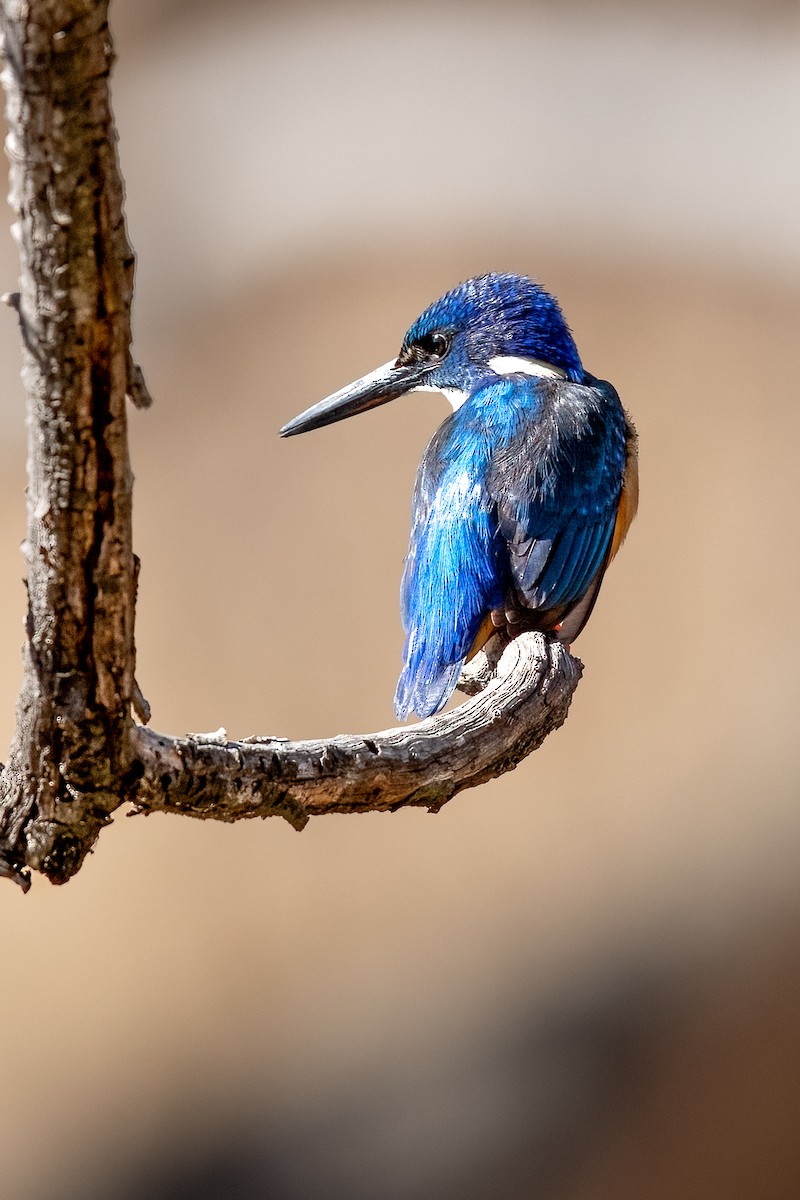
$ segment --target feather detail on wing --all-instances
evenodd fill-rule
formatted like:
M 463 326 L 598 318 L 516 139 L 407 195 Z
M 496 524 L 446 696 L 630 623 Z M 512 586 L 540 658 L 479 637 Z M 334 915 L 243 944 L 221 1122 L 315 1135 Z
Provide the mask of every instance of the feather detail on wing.
M 525 606 L 527 625 L 544 630 L 558 629 L 560 640 L 574 639 L 589 617 L 609 558 L 620 506 L 621 489 L 628 451 L 625 415 L 612 387 L 592 380 L 592 387 L 567 383 L 539 385 L 547 397 L 538 421 L 526 423 L 512 443 L 494 458 L 489 483 L 497 508 L 500 530 L 508 545 L 511 578 L 518 605 Z M 622 521 L 636 509 L 627 504 Z M 636 472 L 631 474 L 631 501 Z

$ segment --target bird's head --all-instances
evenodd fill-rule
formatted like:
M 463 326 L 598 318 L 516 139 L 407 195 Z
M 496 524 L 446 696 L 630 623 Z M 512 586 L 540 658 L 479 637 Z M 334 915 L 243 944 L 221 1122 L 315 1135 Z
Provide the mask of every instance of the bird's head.
M 327 398 L 282 427 L 281 436 L 291 436 L 335 422 L 416 390 L 442 391 L 456 408 L 477 388 L 495 376 L 519 372 L 554 376 L 580 382 L 584 373 L 575 343 L 556 300 L 528 277 L 509 274 L 487 274 L 463 282 L 429 306 L 406 332 L 398 358 Z

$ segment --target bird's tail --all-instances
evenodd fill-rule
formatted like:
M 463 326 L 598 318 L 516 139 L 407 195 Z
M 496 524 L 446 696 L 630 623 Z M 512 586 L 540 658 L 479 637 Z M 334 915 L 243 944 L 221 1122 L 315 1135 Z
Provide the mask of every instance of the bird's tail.
M 403 670 L 395 694 L 395 712 L 404 720 L 412 709 L 423 719 L 441 710 L 455 689 L 464 662 L 473 645 L 485 615 L 502 600 L 504 582 L 495 521 L 485 494 L 465 480 L 466 472 L 462 471 L 446 486 L 442 484 L 424 521 L 415 521 L 401 589 L 401 605 L 406 639 Z
M 409 656 L 398 681 L 394 701 L 394 708 L 398 719 L 405 720 L 413 710 L 422 718 L 433 715 L 445 705 L 455 688 L 462 668 L 462 661 L 432 670 L 433 664 L 418 661 L 414 656 Z

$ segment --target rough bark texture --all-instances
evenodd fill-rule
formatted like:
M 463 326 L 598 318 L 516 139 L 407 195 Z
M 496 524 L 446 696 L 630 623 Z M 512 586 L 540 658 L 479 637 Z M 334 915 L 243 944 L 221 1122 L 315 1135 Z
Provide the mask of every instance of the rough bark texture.
M 23 688 L 19 703 L 17 732 L 3 780 L 0 834 L 11 855 L 61 882 L 73 874 L 127 788 L 129 711 L 133 687 L 135 566 L 131 543 L 131 480 L 127 455 L 126 399 L 131 371 L 129 352 L 133 261 L 123 222 L 122 191 L 108 91 L 112 52 L 106 22 L 106 5 L 92 0 L 7 0 L 3 7 L 4 73 L 9 128 L 10 194 L 22 264 L 20 296 L 11 298 L 18 310 L 23 342 L 23 380 L 28 399 L 29 490 L 26 556 L 29 605 Z
M 123 224 L 123 193 L 107 85 L 112 57 L 104 0 L 1 0 L 12 204 L 21 260 L 21 291 L 7 298 L 19 315 L 23 346 L 23 379 L 28 401 L 29 476 L 26 557 L 29 601 L 23 684 L 9 762 L 0 775 L 0 872 L 27 887 L 30 867 L 61 883 L 75 874 L 113 810 L 129 800 L 141 811 L 162 810 L 227 820 L 280 813 L 299 829 L 313 813 L 393 809 L 408 804 L 437 809 L 456 792 L 512 768 L 564 719 L 580 670 L 578 662 L 537 634 L 520 638 L 500 662 L 473 673 L 470 690 L 486 689 L 459 709 L 411 728 L 326 742 L 286 743 L 268 739 L 228 744 L 222 736 L 168 739 L 133 723 L 131 705 L 144 720 L 147 707 L 135 684 L 134 616 L 137 568 L 131 541 L 131 478 L 127 451 L 126 396 L 143 407 L 150 402 L 141 373 L 130 357 L 130 316 L 134 261 Z

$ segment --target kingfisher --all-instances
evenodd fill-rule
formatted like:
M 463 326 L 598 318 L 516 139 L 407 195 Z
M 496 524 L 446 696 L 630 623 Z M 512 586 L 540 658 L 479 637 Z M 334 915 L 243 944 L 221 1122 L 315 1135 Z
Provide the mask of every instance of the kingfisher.
M 397 717 L 404 720 L 412 710 L 424 718 L 441 710 L 455 688 L 463 665 L 494 636 L 503 644 L 524 630 L 540 630 L 569 646 L 591 615 L 605 572 L 628 531 L 638 505 L 637 434 L 612 385 L 587 373 L 557 300 L 532 279 L 516 274 L 490 273 L 466 280 L 430 305 L 407 330 L 398 357 L 324 399 L 285 425 L 279 433 L 286 438 L 339 421 L 414 391 L 442 392 L 454 409 L 435 432 L 422 457 L 414 489 L 410 542 L 401 585 L 401 609 L 405 634 L 404 663 L 393 701 Z

